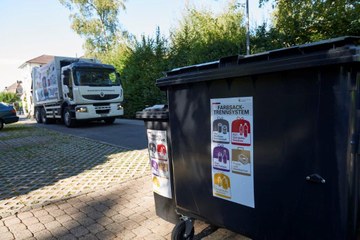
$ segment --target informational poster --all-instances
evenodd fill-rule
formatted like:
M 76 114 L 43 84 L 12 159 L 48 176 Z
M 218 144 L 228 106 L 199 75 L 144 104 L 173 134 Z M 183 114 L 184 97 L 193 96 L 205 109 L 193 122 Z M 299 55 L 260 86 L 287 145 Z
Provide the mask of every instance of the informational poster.
M 211 110 L 211 152 L 212 174 L 213 196 L 217 197 L 240 204 L 250 207 L 255 208 L 254 193 L 254 161 L 253 159 L 254 147 L 253 130 L 254 132 L 253 117 L 253 97 L 236 97 L 234 98 L 219 98 L 210 100 Z
M 149 156 L 150 160 L 152 175 L 153 191 L 160 195 L 168 198 L 172 198 L 171 185 L 171 181 L 169 161 L 168 152 L 167 136 L 166 131 L 162 130 L 154 130 L 148 129 L 147 131 Z

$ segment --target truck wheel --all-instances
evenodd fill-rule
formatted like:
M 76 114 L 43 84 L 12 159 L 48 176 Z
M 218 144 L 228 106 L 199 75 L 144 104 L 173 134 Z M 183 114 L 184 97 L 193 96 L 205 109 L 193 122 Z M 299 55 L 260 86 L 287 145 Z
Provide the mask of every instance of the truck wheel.
M 63 118 L 65 126 L 70 128 L 75 126 L 76 122 L 76 120 L 72 119 L 71 116 L 70 108 L 68 106 L 64 111 Z
M 44 108 L 42 108 L 41 111 L 41 122 L 45 124 L 48 124 L 49 122 L 49 121 L 46 116 L 46 112 Z
M 111 117 L 113 118 L 108 118 L 104 119 L 105 123 L 108 124 L 113 124 L 115 120 L 115 118 Z
M 37 123 L 42 123 L 41 110 L 42 109 L 36 108 L 35 109 L 35 118 Z
M 184 237 L 186 228 L 186 222 L 181 220 L 181 221 L 176 224 L 172 232 L 171 236 L 171 240 L 189 240 L 193 239 L 194 235 L 194 228 L 192 228 L 192 229 L 189 236 Z
M 3 120 L 0 119 L 0 130 L 2 130 L 4 126 L 4 124 Z

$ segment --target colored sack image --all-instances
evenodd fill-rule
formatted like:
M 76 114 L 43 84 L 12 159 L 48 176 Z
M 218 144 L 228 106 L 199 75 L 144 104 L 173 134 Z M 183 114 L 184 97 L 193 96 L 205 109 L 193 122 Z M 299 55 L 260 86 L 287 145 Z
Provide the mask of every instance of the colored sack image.
M 231 185 L 230 178 L 226 175 L 222 173 L 215 173 L 213 177 L 214 184 L 214 194 L 217 196 L 224 198 L 230 199 L 231 197 Z
M 232 123 L 231 136 L 232 144 L 244 146 L 250 146 L 251 144 L 251 127 L 250 122 L 244 119 L 245 118 L 239 118 L 241 119 L 234 120 Z
M 158 158 L 161 160 L 167 160 L 167 149 L 165 145 L 163 144 L 158 144 L 157 147 Z
M 229 150 L 226 148 L 222 146 L 218 146 L 214 148 L 213 153 L 213 168 L 216 169 L 226 171 L 230 171 L 230 159 Z
M 250 176 L 251 174 L 251 161 L 250 157 L 251 155 L 250 151 L 241 149 L 232 149 L 232 172 L 235 173 Z
M 215 119 L 213 123 L 213 142 L 224 143 L 229 143 L 230 141 L 230 130 L 228 121 L 227 121 L 223 119 Z

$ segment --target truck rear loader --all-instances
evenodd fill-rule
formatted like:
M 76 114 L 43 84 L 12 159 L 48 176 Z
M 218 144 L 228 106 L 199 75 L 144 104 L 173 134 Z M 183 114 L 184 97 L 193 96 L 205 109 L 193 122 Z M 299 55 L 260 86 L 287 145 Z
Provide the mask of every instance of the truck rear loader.
M 123 108 L 121 104 L 123 100 L 123 90 L 121 84 L 120 77 L 112 65 L 104 64 L 95 59 L 61 57 L 55 56 L 53 61 L 41 67 L 35 67 L 32 71 L 32 90 L 34 106 L 34 112 L 35 118 L 38 123 L 49 123 L 53 122 L 57 119 L 62 120 L 67 127 L 74 127 L 79 121 L 102 120 L 109 124 L 113 123 L 115 118 L 123 115 Z

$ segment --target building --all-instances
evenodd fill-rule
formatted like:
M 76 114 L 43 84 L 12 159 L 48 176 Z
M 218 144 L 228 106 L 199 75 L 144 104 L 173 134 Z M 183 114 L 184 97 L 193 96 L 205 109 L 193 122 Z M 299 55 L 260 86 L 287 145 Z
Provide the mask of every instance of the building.
M 18 84 L 17 82 L 15 83 L 14 83 L 11 85 L 7 87 L 5 87 L 5 92 L 14 93 L 16 93 L 16 89 Z
M 38 67 L 46 64 L 50 62 L 54 59 L 54 56 L 48 55 L 41 55 L 41 56 L 31 59 L 23 63 L 19 68 L 21 72 L 22 80 L 23 93 L 21 98 L 25 114 L 29 116 L 33 116 L 33 111 L 32 90 L 32 80 L 31 76 L 32 70 L 34 67 Z

